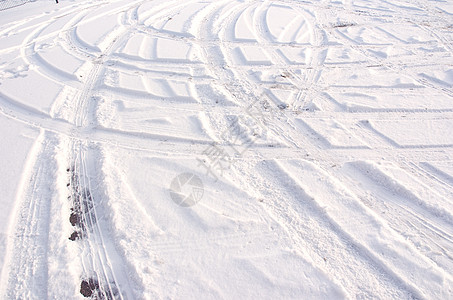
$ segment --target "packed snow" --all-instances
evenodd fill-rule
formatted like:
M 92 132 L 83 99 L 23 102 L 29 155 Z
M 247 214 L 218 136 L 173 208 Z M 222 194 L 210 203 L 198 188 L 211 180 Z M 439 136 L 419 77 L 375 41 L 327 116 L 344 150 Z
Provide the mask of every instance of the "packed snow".
M 0 10 L 0 172 L 0 299 L 452 299 L 453 295 L 453 5 L 452 1 L 415 0 L 135 0 L 59 0 L 39 0 Z

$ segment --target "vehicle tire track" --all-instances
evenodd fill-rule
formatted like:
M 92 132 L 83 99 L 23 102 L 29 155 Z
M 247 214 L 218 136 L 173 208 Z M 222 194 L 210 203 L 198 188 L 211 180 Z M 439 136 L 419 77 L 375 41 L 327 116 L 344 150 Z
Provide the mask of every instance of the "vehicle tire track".
M 14 225 L 14 233 L 8 241 L 6 261 L 2 276 L 5 280 L 1 284 L 1 293 L 11 299 L 47 299 L 48 273 L 47 259 L 50 210 L 50 204 L 55 194 L 54 185 L 56 174 L 54 156 L 58 139 L 55 134 L 42 131 L 34 145 L 22 176 L 21 188 L 17 198 L 18 203 L 15 210 Z
M 99 177 L 97 168 L 91 167 L 97 163 L 91 158 L 87 160 L 87 157 L 93 157 L 97 155 L 96 147 L 87 145 L 80 141 L 75 140 L 70 142 L 72 146 L 69 154 L 70 190 L 70 199 L 72 210 L 69 220 L 75 228 L 74 232 L 69 238 L 75 243 L 81 245 L 82 253 L 81 263 L 84 269 L 81 279 L 80 293 L 84 296 L 96 299 L 132 299 L 133 297 L 129 281 L 124 275 L 124 271 L 119 263 L 121 260 L 114 247 L 105 234 L 103 229 L 105 225 L 103 219 L 102 199 L 98 192 L 92 189 L 93 185 L 99 186 Z M 98 55 L 98 59 L 92 62 L 90 70 L 84 82 L 84 87 L 77 96 L 72 122 L 78 127 L 90 130 L 96 125 L 96 108 L 94 94 L 100 83 L 101 77 L 105 69 L 104 62 L 128 37 L 130 32 L 128 15 L 125 11 L 120 26 L 124 28 L 117 30 L 116 36 L 108 35 L 109 44 L 103 53 Z M 136 2 L 127 6 L 129 12 L 140 4 Z M 111 257 L 115 257 L 114 262 Z

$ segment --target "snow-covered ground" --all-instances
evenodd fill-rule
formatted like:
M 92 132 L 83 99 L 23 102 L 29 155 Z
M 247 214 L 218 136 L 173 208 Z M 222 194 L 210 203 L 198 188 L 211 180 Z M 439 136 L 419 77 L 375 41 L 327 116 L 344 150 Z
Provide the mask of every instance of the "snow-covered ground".
M 240 0 L 64 1 L 40 0 L 0 12 L 0 173 L 0 299 L 168 299 L 408 299 L 453 299 L 453 2 L 428 0 Z

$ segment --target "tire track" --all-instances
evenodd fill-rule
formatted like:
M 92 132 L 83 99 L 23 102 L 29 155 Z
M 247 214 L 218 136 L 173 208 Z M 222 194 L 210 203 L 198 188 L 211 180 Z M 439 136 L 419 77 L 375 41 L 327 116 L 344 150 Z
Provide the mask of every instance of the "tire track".
M 11 299 L 47 299 L 48 273 L 47 259 L 50 210 L 50 203 L 54 195 L 55 171 L 54 167 L 56 163 L 53 158 L 57 137 L 53 134 L 42 131 L 32 150 L 33 156 L 27 161 L 17 199 L 18 204 L 15 210 L 14 224 L 14 233 L 8 241 L 7 252 L 2 276 L 5 280 L 1 284 L 1 294 Z
M 256 192 L 263 198 L 266 209 L 270 216 L 276 220 L 286 233 L 287 237 L 291 240 L 292 250 L 308 260 L 315 267 L 327 274 L 345 273 L 345 275 L 337 278 L 328 276 L 347 291 L 346 298 L 356 297 L 363 298 L 371 297 L 377 293 L 382 297 L 398 297 L 407 298 L 420 296 L 419 292 L 409 284 L 403 282 L 386 265 L 379 262 L 372 253 L 367 252 L 361 244 L 353 241 L 346 232 L 327 216 L 325 209 L 315 201 L 287 174 L 281 169 L 275 161 L 268 161 L 257 165 L 257 170 L 261 176 L 252 182 L 247 182 L 247 189 Z M 261 190 L 262 181 L 277 183 L 272 185 L 276 189 L 268 190 Z M 251 174 L 241 174 L 246 177 Z
M 122 269 L 122 265 L 118 263 L 119 255 L 115 253 L 114 247 L 107 239 L 105 232 L 106 225 L 105 222 L 106 217 L 104 213 L 105 210 L 103 202 L 107 199 L 102 199 L 102 193 L 99 192 L 99 183 L 97 188 L 93 188 L 92 183 L 96 182 L 100 179 L 93 176 L 95 168 L 89 167 L 96 164 L 91 156 L 96 155 L 95 153 L 84 150 L 85 146 L 78 143 L 73 143 L 73 152 L 76 156 L 70 160 L 74 162 L 72 167 L 68 168 L 70 194 L 69 199 L 72 206 L 71 211 L 71 215 L 69 219 L 75 230 L 69 239 L 80 245 L 81 249 L 80 257 L 83 270 L 81 281 L 80 291 L 85 297 L 90 296 L 96 299 L 133 299 L 129 281 L 125 275 L 125 270 Z
M 95 161 L 86 158 L 96 156 L 96 151 L 91 147 L 87 147 L 78 141 L 71 141 L 72 149 L 69 155 L 70 166 L 68 169 L 71 175 L 69 185 L 72 190 L 70 194 L 70 200 L 72 207 L 72 212 L 69 220 L 76 229 L 69 239 L 81 245 L 83 273 L 81 279 L 80 293 L 84 296 L 96 299 L 133 299 L 132 290 L 123 270 L 121 270 L 120 258 L 111 242 L 105 234 L 100 223 L 103 223 L 103 212 L 99 193 L 92 188 L 93 184 L 100 185 L 95 180 L 99 180 L 97 173 L 91 166 L 96 165 Z M 93 62 L 84 83 L 84 87 L 76 98 L 75 110 L 71 121 L 75 126 L 91 130 L 96 123 L 96 105 L 93 97 L 104 70 L 104 58 L 110 56 L 123 42 L 129 35 L 129 29 L 125 28 L 116 31 L 116 36 L 108 35 L 106 38 L 109 44 L 98 60 Z M 120 27 L 131 26 L 127 23 L 131 14 L 123 13 L 122 23 Z M 129 11 L 138 5 L 138 1 L 127 6 Z
M 410 242 L 419 253 L 431 260 L 432 264 L 439 266 L 447 275 L 453 264 L 453 258 L 448 251 L 453 245 L 453 233 L 451 230 L 451 221 L 447 222 L 447 216 L 442 217 L 426 208 L 421 205 L 422 200 L 416 196 L 408 194 L 403 191 L 395 192 L 391 186 L 386 186 L 383 179 L 380 183 L 370 171 L 360 165 L 350 164 L 338 176 L 347 187 L 357 195 L 366 206 L 375 211 L 378 216 L 387 223 L 406 240 Z M 433 198 L 442 196 L 436 194 L 435 190 L 430 190 L 425 192 L 432 195 Z M 357 186 L 356 181 L 360 181 L 362 186 Z M 363 190 L 363 186 L 367 186 L 367 190 Z

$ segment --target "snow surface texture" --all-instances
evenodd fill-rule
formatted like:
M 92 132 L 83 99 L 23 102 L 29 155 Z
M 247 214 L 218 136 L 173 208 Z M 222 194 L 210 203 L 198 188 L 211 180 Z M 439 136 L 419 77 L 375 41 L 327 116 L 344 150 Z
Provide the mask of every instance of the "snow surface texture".
M 0 299 L 291 299 L 370 299 L 453 299 L 453 4 L 449 1 L 407 0 L 279 0 L 247 0 L 59 1 L 48 1 L 38 1 L 0 12 L 0 114 L 1 136 Z

